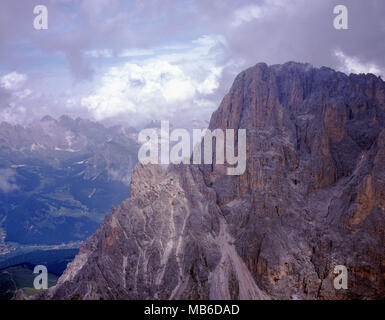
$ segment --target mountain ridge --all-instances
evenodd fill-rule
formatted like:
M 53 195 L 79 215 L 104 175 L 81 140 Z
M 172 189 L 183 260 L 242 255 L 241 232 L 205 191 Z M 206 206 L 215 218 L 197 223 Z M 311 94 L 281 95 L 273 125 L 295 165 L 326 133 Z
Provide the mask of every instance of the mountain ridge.
M 55 245 L 83 240 L 94 232 L 112 204 L 118 204 L 129 195 L 129 183 L 133 168 L 137 161 L 137 151 L 139 147 L 136 140 L 136 133 L 133 129 L 118 127 L 105 128 L 102 124 L 78 118 L 73 119 L 65 115 L 56 120 L 50 116 L 45 116 L 41 120 L 33 122 L 26 126 L 14 125 L 4 122 L 0 123 L 0 230 L 1 236 L 0 253 L 5 254 L 10 250 L 14 250 L 21 245 Z
M 384 279 L 385 275 L 385 167 L 385 83 L 373 75 L 346 75 L 327 68 L 315 69 L 308 64 L 289 63 L 270 67 L 262 62 L 242 72 L 235 78 L 233 86 L 211 118 L 209 129 L 243 128 L 247 130 L 247 171 L 242 176 L 227 176 L 222 165 L 170 165 L 165 173 L 159 166 L 138 164 L 134 170 L 131 182 L 131 197 L 107 215 L 96 233 L 81 246 L 79 254 L 68 267 L 56 286 L 32 299 L 380 299 L 385 297 Z M 333 287 L 335 265 L 346 265 L 349 272 L 349 289 L 340 291 Z

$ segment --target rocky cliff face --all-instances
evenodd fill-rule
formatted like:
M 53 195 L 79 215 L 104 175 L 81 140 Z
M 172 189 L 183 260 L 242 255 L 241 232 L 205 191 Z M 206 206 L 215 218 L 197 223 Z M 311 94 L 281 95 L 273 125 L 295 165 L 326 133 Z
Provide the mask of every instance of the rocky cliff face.
M 55 287 L 34 298 L 47 299 L 357 299 L 385 299 L 385 82 L 372 75 L 346 75 L 327 68 L 316 69 L 306 64 L 288 63 L 274 66 L 259 64 L 241 73 L 211 119 L 210 128 L 247 129 L 247 170 L 241 177 L 224 175 L 223 165 L 188 165 L 170 166 L 166 173 L 158 166 L 137 166 L 132 177 L 130 198 L 112 210 L 96 233 L 86 241 Z M 335 265 L 345 265 L 348 269 L 348 290 L 336 290 L 333 286 Z

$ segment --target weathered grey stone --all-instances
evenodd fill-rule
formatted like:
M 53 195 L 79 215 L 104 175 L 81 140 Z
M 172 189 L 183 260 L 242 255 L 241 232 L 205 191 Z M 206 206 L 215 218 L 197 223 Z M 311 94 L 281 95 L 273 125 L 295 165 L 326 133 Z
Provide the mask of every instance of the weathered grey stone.
M 223 174 L 223 166 L 213 165 L 170 166 L 165 173 L 160 167 L 138 165 L 133 173 L 131 186 L 132 196 L 107 216 L 96 234 L 85 242 L 73 263 L 69 265 L 57 286 L 34 298 L 49 299 L 320 299 L 385 299 L 385 83 L 373 75 L 346 75 L 327 68 L 314 69 L 309 64 L 290 63 L 269 67 L 265 64 L 258 64 L 237 76 L 232 87 L 211 119 L 210 128 L 247 128 L 247 170 L 243 176 L 228 176 Z M 333 286 L 335 265 L 346 265 L 349 271 L 348 290 L 337 291 Z

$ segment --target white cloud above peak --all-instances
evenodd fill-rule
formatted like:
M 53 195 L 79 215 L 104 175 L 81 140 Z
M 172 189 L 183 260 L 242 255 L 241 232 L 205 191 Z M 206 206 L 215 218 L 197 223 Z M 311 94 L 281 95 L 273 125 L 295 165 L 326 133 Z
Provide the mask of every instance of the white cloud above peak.
M 296 4 L 297 0 L 292 0 L 290 4 L 284 0 L 271 0 L 267 1 L 260 1 L 259 3 L 246 5 L 237 9 L 234 14 L 234 19 L 232 23 L 232 27 L 237 27 L 245 23 L 247 23 L 253 20 L 260 20 L 265 18 L 269 18 L 277 14 L 282 11 L 289 12 Z
M 97 121 L 116 117 L 125 116 L 136 123 L 150 119 L 172 119 L 183 110 L 183 116 L 191 115 L 195 117 L 201 110 L 204 114 L 207 110 L 207 103 L 202 103 L 207 95 L 213 94 L 218 87 L 223 68 L 216 64 L 215 56 L 221 53 L 216 48 L 219 42 L 215 36 L 205 36 L 192 41 L 188 45 L 182 46 L 177 50 L 158 48 L 140 59 L 130 60 L 108 69 L 101 77 L 99 84 L 93 92 L 81 99 L 81 105 L 87 109 Z
M 371 73 L 376 75 L 385 77 L 385 73 L 383 69 L 382 71 L 376 64 L 372 63 L 364 63 L 360 61 L 357 57 L 352 57 L 344 53 L 343 51 L 339 50 L 335 50 L 334 53 L 335 57 L 340 61 L 341 65 L 340 70 L 348 74 L 351 73 L 358 73 L 356 74 L 365 73 Z
M 17 90 L 21 88 L 27 80 L 27 75 L 16 72 L 12 72 L 0 77 L 0 85 L 4 88 L 8 90 Z

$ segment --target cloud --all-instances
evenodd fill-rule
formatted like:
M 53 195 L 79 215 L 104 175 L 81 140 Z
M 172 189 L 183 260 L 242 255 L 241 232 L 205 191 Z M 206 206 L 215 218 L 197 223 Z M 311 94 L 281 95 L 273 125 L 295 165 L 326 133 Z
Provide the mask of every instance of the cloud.
M 287 1 L 277 0 L 270 0 L 268 1 L 264 1 L 259 4 L 252 4 L 241 7 L 235 11 L 232 23 L 232 26 L 237 27 L 244 23 L 247 23 L 255 19 L 263 19 L 270 18 L 276 15 L 282 11 L 288 11 L 296 5 L 293 6 L 294 2 L 290 5 L 288 5 Z
M 341 65 L 340 70 L 348 74 L 353 73 L 358 73 L 356 74 L 365 73 L 370 73 L 375 74 L 375 75 L 384 77 L 385 76 L 385 72 L 379 68 L 376 64 L 372 63 L 363 63 L 356 57 L 350 57 L 345 54 L 341 51 L 339 50 L 335 50 L 334 55 L 338 58 L 341 63 Z
M 28 78 L 27 75 L 19 73 L 14 71 L 0 77 L 0 121 L 5 121 L 11 123 L 19 123 L 25 121 L 26 109 L 21 105 L 19 105 L 20 102 L 32 94 L 31 90 L 27 88 L 25 90 L 24 86 Z
M 21 88 L 25 83 L 27 79 L 27 77 L 25 74 L 21 74 L 16 72 L 12 72 L 1 77 L 0 80 L 0 85 L 4 88 L 8 90 L 16 90 Z
M 17 97 L 17 98 L 22 100 L 26 98 L 32 94 L 33 93 L 32 90 L 31 90 L 27 88 L 28 89 L 21 90 L 23 91 L 18 91 L 14 93 L 14 96 Z
M 14 170 L 8 169 L 0 169 L 0 191 L 7 193 L 17 190 L 19 188 L 16 184 L 16 178 L 15 180 L 16 173 Z
M 118 57 L 120 58 L 137 57 L 153 55 L 154 51 L 153 50 L 143 49 L 126 49 L 119 53 L 114 53 L 113 50 L 109 49 L 101 49 L 97 50 L 92 50 L 85 52 L 85 55 L 94 58 L 114 58 Z
M 3 108 L 7 106 L 9 99 L 11 96 L 10 92 L 2 87 L 0 87 L 0 111 Z
M 33 30 L 33 2 L 26 0 L 1 0 L 0 5 L 0 75 L 16 72 L 29 76 L 23 86 L 12 91 L 0 86 L 0 108 L 8 107 L 7 118 L 22 107 L 28 110 L 27 122 L 48 113 L 54 116 L 70 112 L 72 116 L 93 117 L 114 121 L 139 119 L 184 114 L 207 119 L 228 90 L 237 73 L 259 62 L 274 64 L 290 61 L 308 62 L 316 66 L 325 66 L 350 72 L 371 72 L 383 74 L 385 67 L 385 23 L 383 17 L 385 10 L 385 1 L 344 0 L 344 5 L 348 8 L 349 30 L 337 30 L 333 28 L 334 7 L 340 3 L 336 0 L 296 0 L 244 0 L 240 1 L 202 0 L 131 0 L 41 0 L 39 4 L 47 5 L 49 12 L 49 29 L 44 31 Z M 175 81 L 150 78 L 155 76 L 153 68 L 161 68 Z M 130 76 L 136 67 L 146 82 L 142 86 Z M 18 86 L 8 81 L 5 85 L 9 87 Z M 344 56 L 334 54 L 336 47 Z M 143 97 L 148 90 L 150 94 L 147 100 Z M 27 86 L 32 92 L 25 91 Z
M 334 48 L 340 48 L 346 55 L 355 57 L 365 65 L 369 60 L 381 69 L 385 68 L 385 42 L 381 39 L 385 38 L 385 23 L 378 12 L 385 12 L 385 1 L 364 2 L 355 0 L 347 0 L 343 3 L 348 7 L 349 25 L 349 30 L 336 30 L 333 26 L 334 15 L 333 10 L 339 2 L 332 0 L 315 0 L 310 2 L 302 0 L 284 1 L 269 1 L 257 0 L 255 1 L 243 1 L 241 7 L 234 2 L 223 4 L 223 2 L 213 1 L 208 2 L 198 1 L 198 10 L 202 15 L 202 19 L 211 27 L 211 32 L 220 34 L 227 40 L 227 62 L 235 62 L 239 65 L 233 70 L 237 72 L 260 61 L 270 64 L 283 63 L 289 61 L 308 62 L 316 66 L 339 67 L 340 63 L 333 53 Z M 229 80 L 225 79 L 227 84 L 235 76 L 229 73 Z
M 116 67 L 111 67 L 102 77 L 100 84 L 94 92 L 82 99 L 81 104 L 98 120 L 109 118 L 125 116 L 134 123 L 156 119 L 163 119 L 184 118 L 189 116 L 197 116 L 200 112 L 207 113 L 207 104 L 204 100 L 218 88 L 222 70 L 221 66 L 216 65 L 214 57 L 218 52 L 212 51 L 218 43 L 218 39 L 209 36 L 205 36 L 191 42 L 189 46 L 171 53 L 164 52 L 164 48 L 158 48 L 158 52 L 151 57 L 134 62 L 127 62 Z
M 29 118 L 29 116 L 26 111 L 27 111 L 25 107 L 21 106 L 17 106 L 12 103 L 6 107 L 0 108 L 0 122 L 5 121 L 3 122 L 7 122 L 11 124 L 22 124 L 26 122 Z

